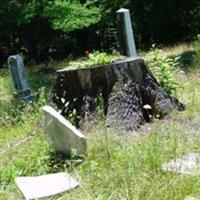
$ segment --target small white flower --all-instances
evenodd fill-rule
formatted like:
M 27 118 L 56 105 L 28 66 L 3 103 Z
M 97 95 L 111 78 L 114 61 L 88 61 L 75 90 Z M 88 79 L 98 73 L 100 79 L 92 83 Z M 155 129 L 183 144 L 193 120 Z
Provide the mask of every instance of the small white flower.
M 63 103 L 65 103 L 65 100 L 62 96 L 61 101 Z
M 151 110 L 152 108 L 150 105 L 146 104 L 143 106 L 144 109 Z

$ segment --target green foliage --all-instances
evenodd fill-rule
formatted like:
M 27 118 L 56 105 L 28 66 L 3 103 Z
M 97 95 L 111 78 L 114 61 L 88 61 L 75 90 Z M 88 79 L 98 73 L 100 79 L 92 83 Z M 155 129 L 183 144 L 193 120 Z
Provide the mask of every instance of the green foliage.
M 189 1 L 185 0 L 165 0 L 161 1 L 157 0 L 145 0 L 141 1 L 137 0 L 109 0 L 111 1 L 103 0 L 99 0 L 97 1 L 90 1 L 94 4 L 101 7 L 102 17 L 101 23 L 101 27 L 104 27 L 104 31 L 100 31 L 103 38 L 104 37 L 109 27 L 113 28 L 112 23 L 115 23 L 116 15 L 116 10 L 123 7 L 130 9 L 130 11 L 134 33 L 136 40 L 137 47 L 143 48 L 145 47 L 149 47 L 154 43 L 171 43 L 179 41 L 193 39 L 199 32 L 200 10 L 200 0 L 193 0 Z M 115 35 L 115 32 L 110 32 L 114 39 Z M 113 45 L 114 43 L 113 39 L 112 41 Z
M 105 123 L 105 119 L 104 106 L 105 102 L 104 104 L 104 100 L 102 96 L 103 95 L 99 95 L 96 99 L 95 101 L 96 105 L 96 116 L 97 120 L 99 123 L 100 124 L 106 125 L 103 123 Z
M 194 47 L 195 53 L 193 57 L 193 64 L 194 68 L 200 68 L 200 35 L 198 35 L 198 37 L 196 41 L 194 43 Z
M 77 113 L 75 109 L 72 109 L 74 110 L 70 113 L 69 114 L 67 117 L 67 120 L 74 125 L 76 125 L 77 121 Z
M 88 8 L 84 5 L 82 5 L 79 3 L 70 3 L 69 1 L 65 1 L 55 0 L 54 3 L 49 3 L 47 7 L 44 10 L 44 16 L 51 22 L 53 30 L 61 30 L 67 32 L 73 31 L 77 29 L 82 29 L 87 27 L 93 24 L 95 24 L 101 19 L 100 14 L 98 9 L 93 7 Z
M 176 92 L 176 82 L 174 81 L 174 77 L 173 72 L 175 68 L 178 64 L 178 61 L 179 57 L 175 58 L 171 58 L 163 56 L 162 56 L 159 54 L 163 51 L 155 48 L 152 50 L 153 56 L 153 57 L 149 63 L 152 71 L 156 78 L 160 84 L 168 94 L 171 94 Z
M 17 40 L 19 40 L 19 36 L 18 33 L 19 29 L 18 24 L 18 16 L 20 15 L 20 11 L 21 5 L 17 0 L 7 0 L 9 1 L 0 0 L 0 44 L 0 65 L 4 62 L 8 55 L 6 54 L 8 49 L 9 48 L 13 47 L 16 42 L 17 44 Z
M 42 17 L 43 11 L 46 6 L 46 4 L 47 6 L 49 1 L 47 0 L 28 0 L 30 1 L 26 1 L 25 5 L 22 5 L 22 9 L 20 17 L 20 20 L 19 20 L 21 24 L 26 24 L 31 23 L 32 20 L 36 17 Z
M 88 56 L 88 62 L 91 62 L 91 65 L 101 65 L 113 62 L 115 60 L 120 58 L 120 56 L 118 52 L 114 51 L 112 52 L 114 53 L 110 54 L 103 52 L 101 53 L 97 51 L 93 53 L 90 53 Z
M 76 47 L 79 42 L 75 32 L 85 29 L 99 22 L 101 15 L 97 7 L 82 4 L 78 1 L 58 0 L 29 0 L 25 1 L 17 0 L 8 0 L 8 1 L 0 3 L 0 30 L 1 28 L 0 37 L 0 62 L 5 61 L 6 57 L 8 57 L 9 51 L 15 52 L 25 48 L 28 50 L 29 56 L 37 62 L 41 60 L 48 59 L 49 54 L 54 54 L 57 58 L 62 57 L 70 52 L 74 54 L 80 54 Z M 80 49 L 83 53 L 84 50 Z M 4 49 L 6 46 L 6 52 Z
M 143 0 L 142 2 L 137 0 L 100 0 L 96 1 L 90 0 L 28 0 L 24 1 L 20 0 L 0 0 L 0 62 L 5 61 L 9 53 L 13 52 L 17 52 L 24 47 L 28 50 L 30 58 L 38 62 L 47 59 L 50 55 L 57 59 L 65 57 L 70 54 L 74 56 L 82 56 L 86 49 L 92 50 L 93 49 L 103 51 L 113 48 L 118 48 L 117 32 L 116 27 L 116 10 L 122 7 L 129 8 L 130 10 L 136 43 L 138 48 L 150 47 L 153 43 L 171 43 L 179 41 L 191 40 L 199 33 L 200 9 L 200 0 L 165 0 L 161 1 L 155 0 Z
M 100 19 L 100 14 L 98 9 L 93 7 L 91 7 L 87 8 L 86 6 L 81 4 L 77 1 L 66 1 L 56 0 L 52 1 L 44 0 L 30 0 L 23 8 L 21 15 L 20 21 L 22 24 L 25 23 L 31 23 L 32 19 L 40 17 L 41 18 L 47 18 L 45 19 L 51 23 L 52 29 L 56 30 L 60 30 L 66 32 L 75 31 L 73 30 L 85 28 L 93 24 L 97 23 Z
M 97 51 L 93 53 L 89 53 L 87 57 L 78 61 L 70 61 L 68 65 L 73 68 L 77 68 L 94 67 L 101 65 L 107 64 L 112 62 L 123 57 L 116 51 L 113 51 L 112 54 L 110 54 L 103 52 L 101 52 Z

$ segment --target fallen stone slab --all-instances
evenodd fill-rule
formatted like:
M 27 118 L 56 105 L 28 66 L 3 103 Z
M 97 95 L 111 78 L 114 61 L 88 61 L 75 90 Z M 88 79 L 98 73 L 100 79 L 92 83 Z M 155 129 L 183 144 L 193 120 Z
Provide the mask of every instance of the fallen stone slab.
M 85 136 L 68 121 L 53 108 L 50 106 L 44 106 L 42 109 L 43 114 L 45 123 L 45 130 L 48 136 L 49 140 L 53 147 L 56 152 L 58 152 L 62 153 L 66 155 L 71 155 L 72 151 L 78 155 L 84 155 L 86 151 L 86 140 Z
M 169 171 L 184 174 L 195 175 L 200 174 L 200 167 L 199 163 L 200 157 L 199 153 L 189 153 L 180 158 L 175 159 L 163 164 L 162 167 L 162 169 L 165 171 Z
M 26 199 L 28 200 L 40 198 L 47 197 L 61 193 L 71 190 L 79 186 L 79 182 L 78 182 L 67 174 L 65 173 L 55 173 L 57 174 L 52 174 L 34 177 L 17 177 L 15 181 L 16 181 L 17 185 Z

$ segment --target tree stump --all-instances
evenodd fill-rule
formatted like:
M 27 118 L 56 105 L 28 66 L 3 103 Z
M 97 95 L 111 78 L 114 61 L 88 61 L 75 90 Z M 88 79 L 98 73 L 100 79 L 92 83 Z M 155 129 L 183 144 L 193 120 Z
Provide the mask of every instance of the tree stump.
M 185 109 L 185 106 L 175 98 L 168 95 L 160 86 L 143 60 L 139 58 L 126 58 L 103 66 L 94 67 L 77 69 L 65 69 L 57 71 L 57 79 L 52 92 L 52 100 L 62 111 L 61 115 L 69 115 L 75 108 L 77 115 L 77 119 L 84 119 L 86 113 L 88 112 L 92 113 L 96 111 L 98 104 L 97 99 L 100 95 L 103 100 L 103 107 L 107 126 L 110 126 L 126 130 L 138 128 L 142 123 L 151 121 L 152 117 L 162 118 L 168 114 L 173 110 L 176 109 L 180 111 Z

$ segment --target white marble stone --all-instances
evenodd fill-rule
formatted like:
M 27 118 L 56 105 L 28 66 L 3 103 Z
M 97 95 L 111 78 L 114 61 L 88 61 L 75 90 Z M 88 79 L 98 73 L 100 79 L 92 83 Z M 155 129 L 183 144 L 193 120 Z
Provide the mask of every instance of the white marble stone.
M 85 154 L 86 150 L 86 140 L 85 136 L 68 121 L 53 108 L 49 106 L 43 106 L 42 111 L 44 116 L 45 126 L 45 130 L 48 136 L 49 140 L 56 152 L 60 152 L 66 155 L 71 155 L 72 151 L 76 153 L 77 155 L 81 155 Z
M 195 175 L 200 174 L 200 165 L 199 161 L 200 157 L 199 153 L 189 153 L 180 158 L 175 159 L 163 164 L 162 169 L 165 171 L 170 171 L 178 173 L 185 174 Z
M 24 196 L 27 200 L 41 198 L 50 196 L 65 192 L 73 189 L 79 186 L 79 183 L 67 174 L 65 173 L 55 173 L 57 174 L 52 174 L 34 177 L 17 177 L 16 180 L 15 180 L 19 188 Z
M 199 199 L 191 196 L 187 196 L 184 200 L 199 200 Z

